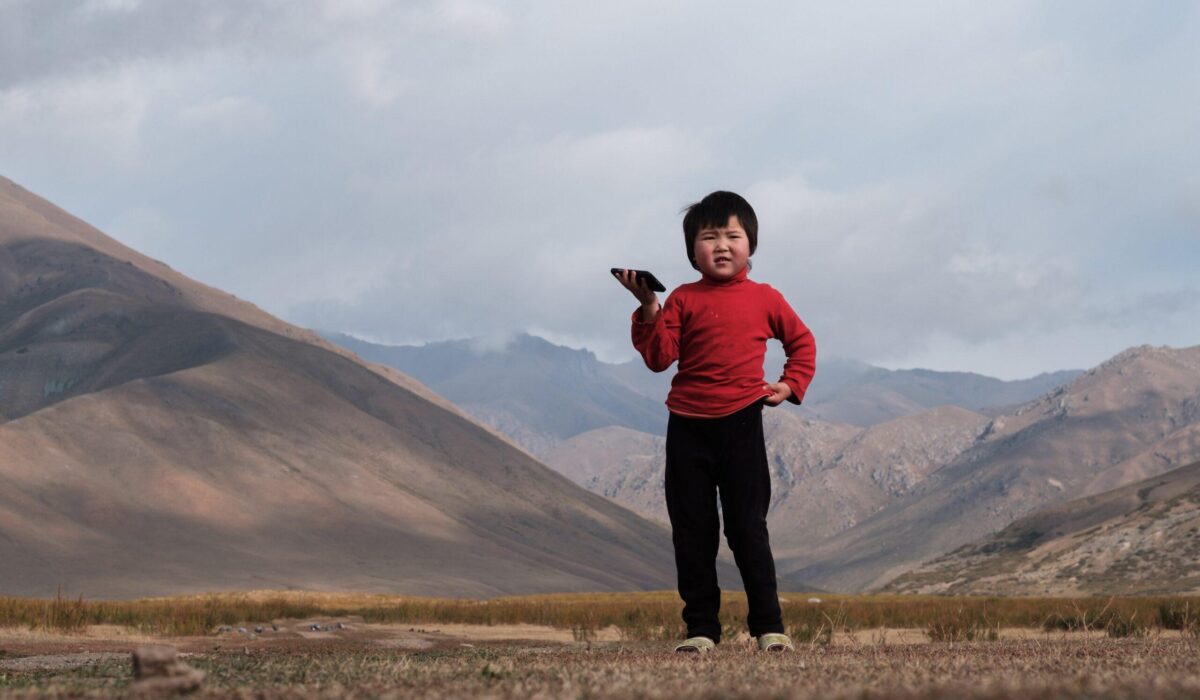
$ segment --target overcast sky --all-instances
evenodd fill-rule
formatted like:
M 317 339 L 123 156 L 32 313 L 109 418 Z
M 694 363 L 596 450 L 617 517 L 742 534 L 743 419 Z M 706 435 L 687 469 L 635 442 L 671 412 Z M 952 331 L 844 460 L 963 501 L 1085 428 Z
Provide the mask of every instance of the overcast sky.
M 147 254 L 301 325 L 399 344 L 527 331 L 616 360 L 630 359 L 628 318 L 636 303 L 606 272 L 613 266 L 648 268 L 670 287 L 696 278 L 684 255 L 679 210 L 715 188 L 739 191 L 755 205 L 762 228 L 752 278 L 777 286 L 814 331 L 821 352 L 889 366 L 971 370 L 1006 378 L 1092 366 L 1132 344 L 1200 345 L 1200 2 L 1004 2 L 658 2 L 279 0 L 0 0 L 0 172 Z

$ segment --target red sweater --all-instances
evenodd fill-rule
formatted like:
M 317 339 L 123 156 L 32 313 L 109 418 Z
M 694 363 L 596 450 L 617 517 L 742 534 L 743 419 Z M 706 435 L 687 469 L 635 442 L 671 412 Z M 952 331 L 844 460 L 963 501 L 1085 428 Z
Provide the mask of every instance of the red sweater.
M 706 278 L 679 287 L 671 293 L 652 322 L 642 322 L 640 308 L 633 313 L 632 342 L 652 371 L 661 372 L 677 360 L 679 364 L 666 404 L 672 413 L 703 418 L 727 416 L 771 394 L 764 386 L 763 367 L 767 338 L 779 338 L 788 357 L 780 380 L 793 390 L 789 401 L 799 405 L 814 375 L 816 351 L 813 335 L 776 289 L 747 279 L 748 268 L 724 283 Z

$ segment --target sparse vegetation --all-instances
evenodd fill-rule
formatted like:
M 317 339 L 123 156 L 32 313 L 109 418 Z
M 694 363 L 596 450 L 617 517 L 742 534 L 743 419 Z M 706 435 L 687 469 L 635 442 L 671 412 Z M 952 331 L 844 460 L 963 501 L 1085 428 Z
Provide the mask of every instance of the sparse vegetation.
M 237 593 L 121 601 L 89 601 L 60 594 L 53 599 L 0 598 L 0 626 L 73 632 L 97 624 L 119 625 L 158 635 L 193 636 L 210 634 L 221 625 L 251 625 L 275 620 L 358 615 L 366 623 L 461 623 L 491 625 L 527 623 L 570 630 L 579 641 L 590 641 L 598 630 L 614 627 L 625 641 L 677 639 L 684 631 L 679 617 L 680 603 L 675 592 L 561 594 L 498 598 L 486 600 L 417 598 L 405 596 L 279 592 Z M 822 595 L 819 603 L 810 602 L 805 594 L 782 594 L 785 628 L 801 643 L 826 644 L 836 635 L 853 631 L 883 628 L 923 629 L 932 641 L 983 641 L 995 639 L 1003 628 L 1037 628 L 1067 632 L 1104 630 L 1113 637 L 1140 636 L 1154 630 L 1179 630 L 1194 635 L 1200 627 L 1200 598 L 1168 597 L 1088 598 L 1016 598 L 874 595 Z M 721 620 L 727 638 L 745 630 L 746 603 L 743 593 L 723 593 Z
M 44 629 L 71 632 L 81 631 L 87 624 L 95 624 L 89 613 L 92 604 L 86 603 L 81 596 L 74 600 L 68 599 L 60 588 L 55 598 L 46 600 L 38 599 L 5 598 L 0 596 L 0 627 L 9 626 L 20 626 L 32 629 Z
M 1000 625 L 989 619 L 987 608 L 968 609 L 962 606 L 944 610 L 926 626 L 925 631 L 930 642 L 960 642 L 995 641 L 999 639 Z
M 479 600 L 430 599 L 395 596 L 262 592 L 126 601 L 86 601 L 61 594 L 50 600 L 0 598 L 0 627 L 24 626 L 46 631 L 33 636 L 61 654 L 66 639 L 94 645 L 88 625 L 120 625 L 159 635 L 188 648 L 188 663 L 209 675 L 198 697 L 462 697 L 529 698 L 702 697 L 854 698 L 869 697 L 1005 699 L 1030 696 L 1076 698 L 1195 697 L 1200 691 L 1200 656 L 1195 653 L 1197 598 L 1023 599 L 896 596 L 783 595 L 786 627 L 798 645 L 794 655 L 761 654 L 736 634 L 744 630 L 745 599 L 738 593 L 725 594 L 722 622 L 729 637 L 710 658 L 680 658 L 662 641 L 683 635 L 675 592 L 546 595 Z M 14 656 L 0 650 L 0 697 L 72 697 L 123 694 L 132 690 L 127 652 L 42 669 L 17 666 L 38 642 L 26 642 Z M 563 641 L 490 641 L 435 632 L 426 646 L 380 645 L 400 622 L 415 635 L 428 633 L 419 627 L 460 623 L 508 626 L 526 622 L 570 631 Z M 345 616 L 357 620 L 346 630 L 306 638 L 292 632 L 253 636 L 255 623 Z M 1004 628 L 1032 628 L 1064 632 L 1039 639 L 1011 639 L 1000 634 Z M 889 644 L 884 628 L 906 630 L 907 640 Z
M 844 605 L 830 606 L 823 607 L 819 604 L 807 604 L 803 606 L 785 606 L 785 629 L 795 643 L 814 645 L 829 645 L 832 641 L 835 631 L 845 631 Z
M 1126 616 L 1116 612 L 1110 613 L 1101 620 L 1102 626 L 1108 636 L 1113 638 L 1140 637 L 1147 636 L 1150 632 L 1150 627 L 1146 620 L 1138 620 L 1138 611 L 1135 611 Z
M 1164 629 L 1177 630 L 1186 638 L 1195 639 L 1200 637 L 1200 609 L 1195 600 L 1187 599 L 1167 600 L 1160 603 L 1159 610 L 1159 619 Z
M 833 698 L 864 698 L 1012 700 L 1018 698 L 1114 699 L 1137 698 L 1193 698 L 1200 692 L 1200 656 L 1180 640 L 1102 639 L 1083 644 L 1073 641 L 1005 641 L 989 644 L 844 645 L 801 647 L 793 654 L 761 654 L 746 645 L 725 645 L 704 658 L 677 655 L 652 642 L 540 647 L 513 644 L 420 651 L 315 645 L 309 648 L 206 651 L 189 656 L 188 662 L 208 674 L 202 689 L 190 697 L 317 698 L 447 698 L 480 697 L 527 700 L 545 698 Z M 0 697 L 103 697 L 129 694 L 131 681 L 128 661 L 110 659 L 51 672 L 0 672 Z

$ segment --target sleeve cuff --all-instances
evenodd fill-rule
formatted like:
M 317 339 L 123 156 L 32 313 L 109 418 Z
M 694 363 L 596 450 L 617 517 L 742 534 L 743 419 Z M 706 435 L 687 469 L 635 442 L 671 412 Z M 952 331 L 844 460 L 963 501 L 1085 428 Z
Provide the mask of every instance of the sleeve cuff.
M 632 321 L 635 326 L 651 326 L 658 322 L 662 314 L 662 308 L 660 306 L 652 320 L 648 321 L 642 320 L 641 309 L 641 305 L 634 310 L 632 317 Z
M 797 405 L 801 405 L 804 392 L 799 390 L 795 381 L 787 378 L 781 378 L 780 381 L 786 384 L 791 389 L 791 393 L 786 400 L 791 403 Z

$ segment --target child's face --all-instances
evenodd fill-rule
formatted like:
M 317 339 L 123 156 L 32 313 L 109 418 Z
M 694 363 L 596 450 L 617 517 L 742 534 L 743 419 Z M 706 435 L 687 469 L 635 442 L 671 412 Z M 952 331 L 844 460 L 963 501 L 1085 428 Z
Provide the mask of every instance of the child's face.
M 730 279 L 740 273 L 746 266 L 750 253 L 749 240 L 737 217 L 732 215 L 724 227 L 703 228 L 696 235 L 693 252 L 697 266 L 705 276 L 718 280 Z

